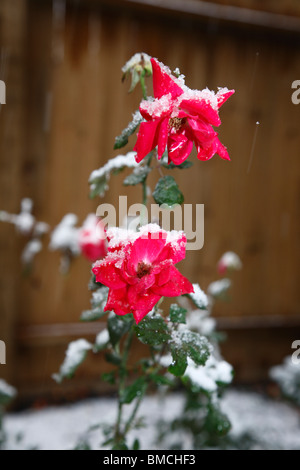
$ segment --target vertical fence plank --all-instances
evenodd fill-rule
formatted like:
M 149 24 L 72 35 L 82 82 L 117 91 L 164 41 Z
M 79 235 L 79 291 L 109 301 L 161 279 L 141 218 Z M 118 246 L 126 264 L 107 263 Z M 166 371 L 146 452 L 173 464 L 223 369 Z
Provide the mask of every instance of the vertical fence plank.
M 11 1 L 3 0 L 0 5 L 0 55 L 1 59 L 0 78 L 6 85 L 6 104 L 1 105 L 0 114 L 0 156 L 1 162 L 0 185 L 0 206 L 2 210 L 6 210 L 14 213 L 19 211 L 21 194 L 20 187 L 23 156 L 26 139 L 25 130 L 26 78 L 25 70 L 26 66 L 25 50 L 26 36 L 26 0 Z M 14 382 L 15 376 L 15 337 L 16 319 L 19 307 L 20 266 L 19 262 L 20 250 L 19 241 L 14 232 L 13 226 L 1 223 L 0 238 L 1 263 L 0 300 L 1 309 L 0 318 L 0 339 L 6 343 L 6 365 L 0 365 L 0 376 Z

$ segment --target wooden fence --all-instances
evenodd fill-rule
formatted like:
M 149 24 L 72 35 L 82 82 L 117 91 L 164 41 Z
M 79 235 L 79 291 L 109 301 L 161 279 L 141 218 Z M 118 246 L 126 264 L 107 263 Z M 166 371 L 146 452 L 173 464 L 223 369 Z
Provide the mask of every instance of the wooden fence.
M 292 341 L 299 336 L 300 314 L 299 282 L 300 276 L 299 224 L 300 190 L 300 107 L 292 103 L 292 82 L 300 78 L 300 7 L 297 1 L 267 2 L 263 13 L 258 1 L 230 1 L 233 10 L 228 10 L 228 2 L 173 1 L 169 2 L 123 1 L 65 1 L 1 0 L 0 11 L 1 78 L 6 84 L 6 104 L 1 106 L 0 121 L 1 167 L 0 180 L 0 209 L 16 212 L 23 196 L 34 200 L 34 215 L 54 227 L 66 212 L 74 212 L 83 221 L 87 213 L 94 212 L 102 200 L 89 200 L 87 181 L 90 173 L 119 152 L 113 150 L 114 139 L 128 123 L 141 98 L 138 91 L 128 95 L 129 83 L 121 84 L 121 67 L 135 52 L 144 51 L 169 65 L 173 71 L 178 65 L 190 88 L 227 86 L 237 91 L 221 110 L 220 139 L 229 149 L 232 162 L 225 162 L 216 156 L 209 162 L 195 164 L 191 172 L 178 172 L 178 182 L 187 203 L 205 205 L 205 246 L 198 252 L 189 251 L 180 271 L 204 288 L 217 277 L 216 263 L 224 251 L 233 250 L 242 258 L 243 270 L 234 276 L 230 303 L 217 303 L 214 313 L 220 328 L 228 332 L 228 340 L 223 346 L 224 357 L 234 364 L 240 382 L 267 378 L 267 368 L 289 353 Z M 10 225 L 0 224 L 1 271 L 0 276 L 0 338 L 7 344 L 7 365 L 1 365 L 0 375 L 15 384 L 24 395 L 95 387 L 101 365 L 98 358 L 93 358 L 81 368 L 74 381 L 57 388 L 50 375 L 57 371 L 69 339 L 81 337 L 93 338 L 102 324 L 84 325 L 78 322 L 81 311 L 89 307 L 89 263 L 82 259 L 75 260 L 68 277 L 59 273 L 59 256 L 45 249 L 37 256 L 31 276 L 23 277 L 20 258 L 23 241 Z M 122 176 L 112 177 L 105 202 L 117 203 L 119 194 L 127 194 L 130 205 L 140 194 L 121 186 Z M 153 186 L 159 174 L 151 179 Z

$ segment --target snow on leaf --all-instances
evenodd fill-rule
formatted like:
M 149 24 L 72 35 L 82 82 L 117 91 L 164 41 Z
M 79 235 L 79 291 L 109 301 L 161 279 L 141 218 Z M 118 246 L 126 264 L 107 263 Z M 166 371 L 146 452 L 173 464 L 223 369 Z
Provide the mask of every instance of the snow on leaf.
M 242 268 L 242 264 L 241 260 L 237 254 L 231 251 L 228 251 L 223 254 L 218 263 L 217 267 L 219 274 L 223 275 L 225 272 L 230 271 L 228 272 L 239 270 Z
M 105 327 L 96 337 L 95 343 L 93 349 L 94 352 L 97 352 L 105 348 L 109 342 L 110 338 L 109 337 L 109 333 L 107 329 Z
M 215 331 L 216 325 L 216 320 L 208 315 L 208 311 L 204 311 L 199 309 L 197 309 L 190 312 L 187 317 L 187 326 L 190 330 L 195 331 L 205 336 L 209 336 Z
M 129 137 L 133 134 L 142 121 L 144 121 L 144 120 L 139 111 L 138 109 L 133 115 L 133 119 L 132 120 L 122 132 L 120 135 L 115 138 L 114 150 L 115 149 L 119 149 L 126 145 L 128 142 Z
M 147 166 L 141 166 L 134 168 L 133 173 L 128 176 L 124 179 L 123 183 L 125 186 L 132 185 L 136 185 L 144 182 L 151 170 L 152 169 Z
M 225 294 L 231 286 L 231 280 L 227 278 L 226 278 L 210 283 L 207 289 L 208 294 L 215 298 L 219 298 Z
M 188 294 L 188 296 L 194 303 L 199 309 L 204 310 L 208 308 L 208 299 L 206 295 L 202 289 L 200 288 L 199 284 L 195 283 L 194 285 L 193 283 L 194 293 Z
M 21 260 L 24 264 L 28 265 L 33 262 L 32 261 L 36 254 L 40 252 L 42 248 L 42 242 L 38 239 L 31 239 L 26 245 L 21 255 Z
M 130 168 L 134 168 L 138 166 L 138 164 L 135 159 L 136 152 L 129 152 L 125 155 L 119 155 L 114 158 L 110 159 L 104 166 L 92 172 L 89 178 L 90 190 L 90 197 L 93 198 L 98 195 L 102 197 L 105 193 L 108 188 L 108 182 L 110 178 L 111 173 L 116 173 L 122 170 L 127 167 Z
M 129 330 L 132 324 L 132 321 L 131 316 L 125 317 L 112 314 L 111 314 L 108 319 L 107 325 L 108 329 L 109 337 L 111 343 L 114 347 L 118 344 L 121 339 Z
M 0 380 L 0 405 L 4 405 L 9 403 L 16 395 L 17 394 L 17 390 L 12 386 L 8 384 L 5 380 L 1 379 Z
M 74 374 L 79 365 L 83 362 L 86 356 L 88 350 L 92 350 L 92 345 L 84 339 L 79 339 L 69 343 L 65 356 L 65 358 L 62 364 L 58 373 L 52 375 L 53 379 L 60 384 L 65 378 L 71 378 Z
M 284 357 L 284 359 L 282 364 L 274 366 L 270 369 L 269 374 L 272 380 L 273 380 L 278 384 L 283 395 L 298 405 L 300 405 L 300 369 L 299 364 L 293 362 L 291 356 Z
M 92 292 L 92 297 L 91 301 L 92 309 L 83 311 L 80 318 L 81 321 L 94 321 L 98 319 L 107 314 L 107 312 L 104 312 L 104 308 L 107 301 L 107 298 L 109 289 L 105 286 L 102 286 L 96 290 Z
M 172 337 L 169 343 L 173 361 L 168 370 L 173 374 L 177 376 L 182 376 L 184 373 L 188 364 L 188 358 L 192 359 L 196 364 L 201 365 L 205 364 L 212 351 L 212 347 L 206 338 L 195 332 L 192 332 L 186 329 L 176 331 L 178 330 L 172 331 Z
M 188 362 L 188 367 L 186 368 L 185 375 L 191 381 L 194 386 L 202 390 L 204 390 L 210 393 L 217 391 L 219 384 L 227 384 L 231 382 L 233 377 L 233 369 L 231 365 L 227 362 L 223 360 L 219 360 L 213 356 L 210 356 L 204 366 L 199 366 L 189 359 Z
M 186 316 L 187 310 L 181 307 L 177 304 L 171 304 L 169 313 L 170 317 L 170 321 L 171 321 L 175 323 L 186 323 Z
M 152 68 L 150 60 L 151 58 L 147 53 L 143 52 L 138 52 L 133 55 L 125 64 L 121 69 L 124 74 L 128 72 L 134 67 L 142 63 L 145 63 L 148 67 Z
M 71 253 L 76 256 L 80 253 L 80 249 L 78 239 L 78 233 L 79 229 L 75 227 L 77 220 L 77 215 L 70 213 L 65 215 L 59 224 L 55 227 L 50 236 L 49 249 L 53 251 L 58 250 L 64 251 L 69 249 Z

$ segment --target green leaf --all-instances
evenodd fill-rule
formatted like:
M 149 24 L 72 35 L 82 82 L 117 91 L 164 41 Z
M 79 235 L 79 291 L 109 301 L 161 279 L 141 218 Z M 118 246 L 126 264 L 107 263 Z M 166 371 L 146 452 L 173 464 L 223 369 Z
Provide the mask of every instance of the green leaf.
M 169 163 L 168 154 L 167 149 L 163 154 L 161 159 L 160 162 L 160 163 L 164 168 L 173 170 L 174 169 L 186 169 L 190 168 L 193 164 L 193 162 L 187 160 L 182 163 L 178 165 L 176 165 L 172 162 Z
M 79 365 L 83 362 L 86 357 L 88 350 L 92 349 L 92 345 L 84 339 L 79 339 L 69 343 L 65 356 L 65 358 L 62 364 L 58 373 L 52 375 L 53 379 L 60 384 L 64 378 L 71 378 L 74 374 Z
M 147 177 L 147 175 L 151 172 L 151 168 L 147 166 L 139 166 L 134 169 L 132 174 L 128 176 L 124 179 L 123 184 L 126 186 L 132 185 L 136 185 L 140 183 L 143 183 Z
M 171 337 L 168 331 L 167 326 L 162 317 L 158 316 L 146 316 L 140 323 L 134 327 L 136 334 L 142 343 L 147 344 L 151 346 L 157 346 L 168 341 Z
M 122 360 L 120 356 L 115 352 L 108 352 L 110 353 L 106 353 L 105 356 L 106 361 L 114 365 L 119 366 L 121 364 Z
M 214 434 L 220 437 L 225 436 L 229 432 L 231 428 L 231 424 L 228 418 L 218 407 L 214 406 L 210 406 L 204 425 L 205 428 L 209 433 Z
M 132 120 L 122 132 L 120 135 L 115 138 L 114 150 L 115 149 L 119 149 L 125 146 L 128 142 L 129 137 L 132 135 L 143 120 L 143 118 L 138 110 L 133 114 L 133 118 Z
M 128 450 L 128 446 L 126 444 L 124 440 L 123 440 L 119 442 L 112 447 L 112 450 Z
M 139 82 L 140 80 L 140 72 L 135 68 L 133 68 L 131 72 L 131 84 L 130 88 L 128 92 L 131 93 Z
M 177 184 L 175 180 L 172 176 L 167 175 L 161 178 L 158 182 L 153 193 L 153 197 L 156 203 L 160 205 L 165 204 L 163 205 L 172 206 L 176 204 L 182 204 L 184 200 L 184 197 Z
M 115 383 L 115 373 L 113 372 L 106 372 L 108 373 L 103 373 L 101 376 L 102 380 L 112 385 L 116 384 Z
M 122 317 L 115 315 L 113 315 L 108 318 L 107 325 L 111 344 L 114 346 L 121 340 L 122 336 L 126 334 L 129 330 L 130 329 L 133 322 L 134 321 L 130 318 L 128 322 L 128 318 Z
M 207 339 L 197 333 L 187 330 L 180 332 L 174 332 L 172 341 L 170 341 L 170 348 L 173 360 L 171 365 L 168 370 L 174 375 L 179 376 L 183 375 L 187 366 L 187 357 L 190 357 L 197 365 L 204 365 L 210 354 L 211 350 L 211 346 Z
M 107 181 L 108 183 L 108 176 L 105 174 L 104 174 L 95 181 L 91 183 L 89 197 L 92 199 L 96 197 L 97 195 L 102 196 L 103 196 L 108 188 Z
M 132 450 L 139 450 L 140 448 L 140 443 L 138 439 L 135 439 L 133 445 Z
M 168 163 L 164 161 L 162 161 L 161 164 L 164 168 L 169 169 L 189 169 L 192 165 L 193 167 L 193 162 L 189 161 L 185 161 L 182 163 L 178 165 L 176 165 L 172 162 Z
M 186 323 L 186 316 L 187 310 L 181 307 L 177 304 L 171 304 L 169 313 L 171 322 L 176 323 Z
M 157 384 L 158 385 L 165 385 L 170 386 L 174 385 L 173 381 L 169 378 L 163 375 L 155 374 L 149 374 L 149 376 L 153 382 Z
M 120 398 L 120 402 L 123 404 L 127 404 L 131 403 L 134 399 L 145 392 L 147 385 L 146 381 L 146 377 L 140 377 L 136 380 L 130 385 L 121 391 Z
M 190 358 L 198 365 L 204 365 L 210 355 L 211 350 L 211 346 L 209 342 L 206 337 L 202 336 L 198 333 L 186 330 L 182 332 L 181 331 L 180 336 L 181 346 Z
M 186 369 L 187 365 L 187 356 L 185 352 L 183 351 L 177 351 L 173 350 L 172 353 L 173 361 L 171 365 L 169 366 L 168 371 L 174 375 L 178 377 L 183 375 Z

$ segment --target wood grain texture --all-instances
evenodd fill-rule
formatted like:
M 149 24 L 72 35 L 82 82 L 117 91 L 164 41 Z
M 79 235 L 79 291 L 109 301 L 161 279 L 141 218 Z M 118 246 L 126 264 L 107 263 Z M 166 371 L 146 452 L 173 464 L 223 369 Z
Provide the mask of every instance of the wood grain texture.
M 12 2 L 8 0 L 3 0 L 0 5 L 0 79 L 4 81 L 6 86 L 6 104 L 0 105 L 0 209 L 15 213 L 20 210 L 20 200 L 23 195 L 21 190 L 22 172 L 22 166 L 26 137 L 25 125 L 26 121 L 25 111 L 26 107 L 26 65 L 25 61 L 26 15 L 26 2 L 19 0 Z M 15 354 L 16 338 L 16 326 L 19 308 L 20 266 L 21 240 L 16 234 L 12 225 L 1 223 L 0 234 L 0 269 L 1 273 L 0 286 L 0 339 L 6 343 L 6 365 L 0 365 L 0 376 L 10 381 L 15 381 L 15 371 L 14 367 L 16 360 Z
M 87 180 L 91 172 L 119 153 L 113 150 L 114 139 L 128 123 L 141 98 L 139 90 L 128 96 L 129 82 L 121 83 L 121 67 L 136 51 L 144 51 L 169 65 L 172 70 L 179 66 L 190 88 L 227 86 L 237 91 L 221 110 L 220 140 L 228 147 L 232 162 L 226 162 L 216 156 L 208 162 L 197 162 L 195 152 L 191 158 L 194 162 L 193 169 L 187 172 L 176 170 L 172 173 L 176 178 L 187 203 L 205 205 L 205 240 L 203 249 L 197 252 L 188 252 L 185 260 L 178 265 L 183 274 L 206 289 L 209 283 L 217 278 L 216 263 L 224 251 L 235 250 L 243 261 L 243 271 L 234 274 L 230 303 L 216 303 L 215 317 L 285 316 L 298 318 L 300 309 L 299 286 L 300 271 L 299 224 L 300 169 L 299 160 L 300 137 L 299 126 L 300 106 L 293 105 L 291 98 L 293 81 L 300 78 L 300 36 L 291 38 L 260 32 L 223 29 L 208 22 L 199 23 L 185 17 L 168 19 L 165 15 L 154 14 L 150 17 L 130 10 L 90 6 L 70 5 L 62 22 L 54 21 L 50 2 L 28 2 L 29 13 L 24 17 L 24 2 L 23 9 L 17 11 L 7 2 L 1 4 L 1 18 L 5 20 L 5 28 L 1 27 L 2 42 L 10 42 L 15 51 L 9 66 L 8 91 L 15 94 L 1 110 L 1 207 L 16 212 L 21 196 L 33 197 L 35 216 L 55 226 L 68 211 L 77 214 L 79 223 L 102 202 L 117 204 L 119 195 L 128 195 L 128 205 L 141 199 L 141 189 L 121 187 L 124 175 L 111 176 L 109 191 L 104 199 L 89 200 Z M 77 322 L 81 311 L 88 308 L 90 294 L 87 288 L 91 266 L 85 259 L 76 259 L 68 276 L 59 274 L 59 255 L 47 251 L 48 236 L 43 251 L 37 256 L 32 276 L 21 279 L 18 259 L 22 242 L 15 235 L 12 227 L 0 226 L 0 245 L 3 267 L 0 274 L 1 313 L 1 339 L 8 338 L 14 348 L 15 321 L 22 330 L 34 326 Z M 68 341 L 59 339 L 50 346 L 41 339 L 39 346 L 44 352 L 37 354 L 34 344 L 20 343 L 19 352 L 22 362 L 15 371 L 16 381 L 20 388 L 45 376 L 42 357 L 50 353 L 51 373 L 59 368 Z M 282 13 L 289 14 L 297 5 L 292 2 L 282 2 Z M 150 176 L 150 188 L 154 189 L 160 174 L 155 170 Z M 240 347 L 232 336 L 232 356 L 238 353 Z M 238 2 L 243 6 L 256 8 L 258 2 Z M 281 350 L 288 350 L 287 339 L 283 336 Z M 271 350 L 264 360 L 272 364 Z M 132 149 L 135 141 L 133 136 L 126 151 Z M 10 27 L 12 19 L 19 22 L 15 28 Z M 23 362 L 28 355 L 28 366 Z M 9 127 L 9 119 L 15 123 Z M 246 368 L 246 354 L 243 359 Z

